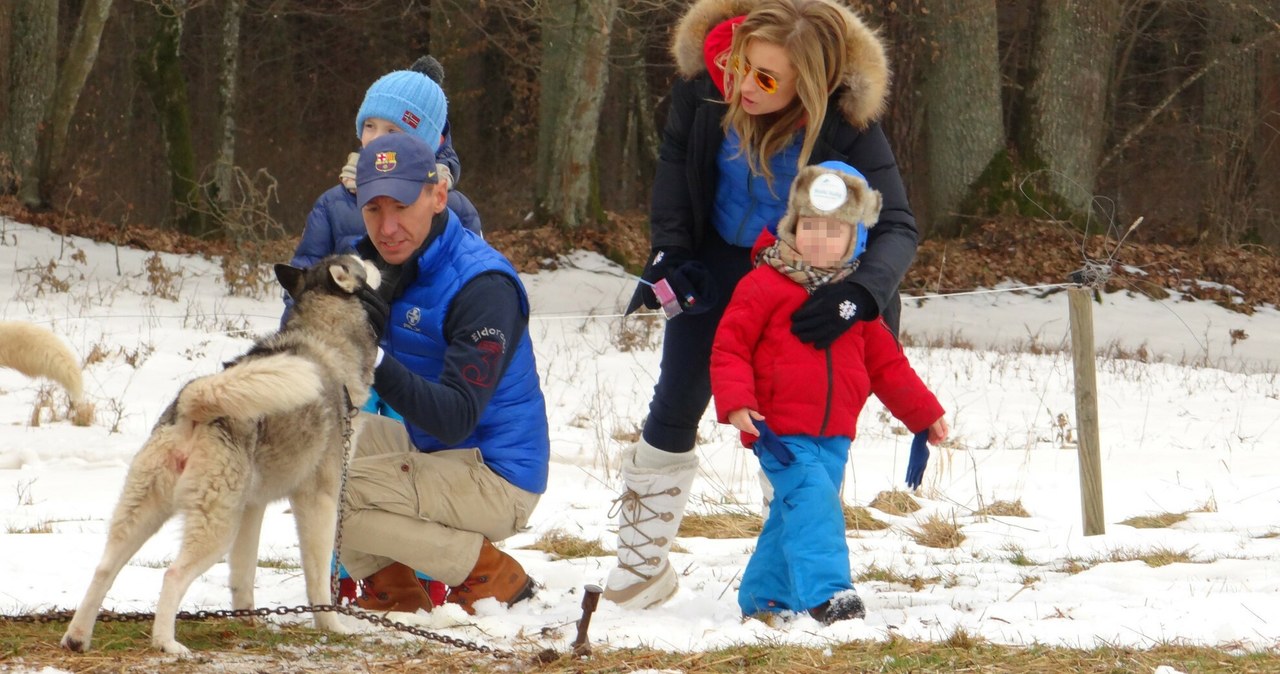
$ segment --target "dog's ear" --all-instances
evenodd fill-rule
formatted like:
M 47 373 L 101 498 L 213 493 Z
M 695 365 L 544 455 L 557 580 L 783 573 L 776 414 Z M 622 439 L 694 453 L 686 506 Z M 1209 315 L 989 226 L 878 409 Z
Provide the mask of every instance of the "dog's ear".
M 303 289 L 304 270 L 285 264 L 278 263 L 274 265 L 274 271 L 279 282 L 293 300 L 297 301 Z
M 356 259 L 348 256 L 348 258 L 332 262 L 328 267 L 331 279 L 338 288 L 349 294 L 354 294 L 364 281 L 363 274 L 358 273 L 352 268 L 351 261 Z M 363 265 L 359 265 L 360 271 L 363 271 Z

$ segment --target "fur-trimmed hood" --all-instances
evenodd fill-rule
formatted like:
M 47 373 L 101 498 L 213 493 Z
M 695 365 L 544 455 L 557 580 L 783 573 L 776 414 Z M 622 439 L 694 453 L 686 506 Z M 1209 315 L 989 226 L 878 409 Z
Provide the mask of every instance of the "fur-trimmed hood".
M 831 0 L 845 18 L 847 42 L 847 66 L 842 78 L 844 87 L 837 91 L 839 107 L 844 119 L 861 130 L 880 118 L 886 109 L 890 75 L 885 48 L 877 33 L 839 0 Z M 676 26 L 671 49 L 679 74 L 688 80 L 707 70 L 703 53 L 703 42 L 710 31 L 718 24 L 733 17 L 747 14 L 759 4 L 759 0 L 696 0 Z

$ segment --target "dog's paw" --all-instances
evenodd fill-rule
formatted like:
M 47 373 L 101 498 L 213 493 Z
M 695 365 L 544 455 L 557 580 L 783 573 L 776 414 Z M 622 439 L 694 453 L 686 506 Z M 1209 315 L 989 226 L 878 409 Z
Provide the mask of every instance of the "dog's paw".
M 153 640 L 153 647 L 166 653 L 171 655 L 175 655 L 182 658 L 188 658 L 192 656 L 190 649 L 173 639 L 165 641 L 157 640 Z
M 61 639 L 60 646 L 64 649 L 76 652 L 85 652 L 89 649 L 90 643 L 90 635 L 81 633 L 81 630 L 73 629 L 68 630 Z
M 339 620 L 337 615 L 332 613 L 317 613 L 314 617 L 315 627 L 320 630 L 331 632 L 337 634 L 350 634 L 354 631 L 348 628 Z

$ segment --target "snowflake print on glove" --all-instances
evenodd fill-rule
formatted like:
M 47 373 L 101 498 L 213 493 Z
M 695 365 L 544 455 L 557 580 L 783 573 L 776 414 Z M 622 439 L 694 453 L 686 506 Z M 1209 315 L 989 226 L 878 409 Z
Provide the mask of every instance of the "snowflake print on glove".
M 839 304 L 838 309 L 839 316 L 844 320 L 849 320 L 854 317 L 857 311 L 857 305 L 848 299 Z

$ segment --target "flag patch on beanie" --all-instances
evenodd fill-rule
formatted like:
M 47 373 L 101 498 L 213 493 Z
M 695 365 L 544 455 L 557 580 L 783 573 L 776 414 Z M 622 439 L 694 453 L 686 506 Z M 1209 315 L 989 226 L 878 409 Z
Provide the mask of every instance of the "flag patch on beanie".
M 375 163 L 375 168 L 380 172 L 389 172 L 395 169 L 397 163 L 396 152 L 392 151 L 376 152 Z
M 420 117 L 409 110 L 405 110 L 401 118 L 402 121 L 412 128 L 417 129 L 421 121 Z

